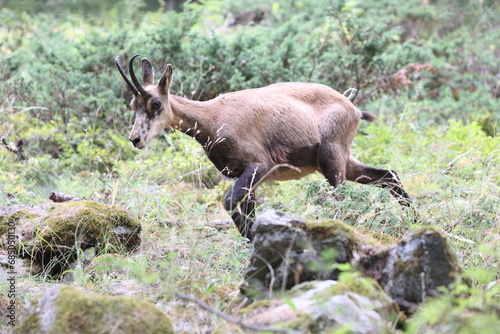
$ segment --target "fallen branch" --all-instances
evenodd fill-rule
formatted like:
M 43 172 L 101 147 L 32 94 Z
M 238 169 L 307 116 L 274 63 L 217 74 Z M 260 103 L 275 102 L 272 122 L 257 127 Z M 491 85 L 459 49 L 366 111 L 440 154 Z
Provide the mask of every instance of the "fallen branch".
M 51 192 L 48 198 L 54 202 L 61 203 L 59 202 L 74 201 L 78 201 L 82 200 L 81 198 L 74 196 L 73 196 L 58 192 Z
M 440 229 L 444 234 L 452 238 L 456 239 L 460 241 L 465 242 L 472 245 L 476 243 L 475 242 L 469 239 L 464 238 L 459 236 L 456 236 L 448 232 L 443 229 Z
M 300 334 L 300 332 L 293 329 L 277 328 L 265 326 L 251 324 L 245 323 L 242 319 L 231 316 L 223 312 L 212 307 L 206 303 L 191 296 L 181 293 L 175 293 L 175 296 L 181 299 L 193 302 L 203 309 L 227 321 L 238 325 L 245 328 L 258 332 L 274 332 L 281 333 Z

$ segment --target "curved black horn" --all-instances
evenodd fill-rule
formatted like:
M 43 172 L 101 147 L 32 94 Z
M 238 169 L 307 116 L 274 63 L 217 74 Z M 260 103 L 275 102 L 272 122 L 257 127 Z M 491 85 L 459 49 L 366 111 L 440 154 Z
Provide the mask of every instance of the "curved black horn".
M 137 53 L 136 55 L 132 56 L 129 62 L 129 71 L 133 82 L 135 86 L 140 93 L 143 97 L 147 97 L 149 95 L 142 86 L 137 79 L 133 70 L 133 62 L 135 58 L 139 56 Z
M 135 96 L 137 96 L 139 93 L 135 86 L 132 83 L 128 78 L 124 72 L 119 62 L 120 56 L 117 56 L 115 59 L 115 63 L 121 75 L 129 87 L 132 91 Z

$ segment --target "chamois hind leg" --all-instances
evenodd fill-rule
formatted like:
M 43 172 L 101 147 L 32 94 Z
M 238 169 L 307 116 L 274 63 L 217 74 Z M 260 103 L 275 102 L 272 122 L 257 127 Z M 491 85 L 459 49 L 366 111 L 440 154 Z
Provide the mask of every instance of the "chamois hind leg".
M 247 238 L 251 241 L 253 237 L 251 232 L 251 228 L 255 217 L 255 193 L 253 189 L 257 183 L 265 174 L 268 171 L 259 166 L 252 166 L 246 168 L 237 180 L 230 191 L 225 195 L 224 206 L 225 208 L 231 216 L 241 235 Z
M 352 157 L 349 157 L 347 164 L 347 172 L 346 176 L 347 180 L 363 184 L 373 184 L 384 188 L 388 188 L 389 192 L 397 199 L 400 205 L 408 207 L 412 204 L 409 196 L 403 187 L 396 172 L 393 170 L 380 169 L 363 164 Z
M 339 153 L 341 149 L 336 145 L 332 143 L 326 143 L 328 144 L 323 144 L 320 148 L 318 156 L 318 162 L 321 172 L 325 177 L 332 187 L 336 188 L 340 184 L 344 183 L 346 179 L 346 162 L 344 157 Z

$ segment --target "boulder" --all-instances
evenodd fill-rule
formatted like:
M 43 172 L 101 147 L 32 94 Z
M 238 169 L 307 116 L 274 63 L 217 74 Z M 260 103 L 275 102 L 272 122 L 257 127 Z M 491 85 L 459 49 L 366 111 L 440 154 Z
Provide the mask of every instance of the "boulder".
M 461 271 L 455 255 L 449 248 L 446 240 L 439 231 L 432 227 L 422 227 L 394 245 L 386 248 L 373 248 L 361 254 L 357 266 L 365 275 L 372 277 L 380 283 L 393 299 L 397 301 L 401 308 L 410 313 L 415 312 L 419 303 L 423 302 L 426 296 L 434 296 L 438 294 L 437 288 L 441 286 L 448 287 Z
M 32 261 L 33 267 L 53 275 L 58 274 L 67 269 L 80 251 L 95 248 L 97 255 L 104 251 L 120 252 L 129 252 L 139 247 L 141 226 L 137 218 L 128 211 L 116 206 L 107 205 L 92 201 L 69 201 L 71 202 L 55 203 L 45 208 L 23 207 L 0 211 L 0 230 L 1 236 L 0 248 L 7 250 L 9 255 L 15 252 L 19 257 L 28 258 Z
M 319 222 L 307 222 L 301 218 L 278 211 L 270 210 L 261 214 L 252 228 L 254 239 L 250 260 L 245 272 L 245 279 L 240 288 L 241 292 L 252 300 L 272 297 L 275 291 L 283 291 L 306 281 L 323 280 L 337 280 L 340 268 L 344 264 L 352 265 L 366 277 L 372 278 L 408 313 L 412 313 L 417 305 L 427 296 L 436 295 L 440 286 L 449 286 L 461 270 L 457 262 L 455 254 L 449 249 L 446 239 L 433 227 L 424 227 L 414 232 L 398 243 L 390 246 L 380 246 L 371 238 L 361 234 L 352 228 L 338 221 L 330 220 Z
M 4 207 L 0 207 L 0 249 L 11 251 L 15 250 L 16 253 L 29 251 L 36 233 L 41 217 L 44 216 L 46 208 L 26 205 L 13 205 L 15 206 Z M 21 244 L 26 247 L 17 247 Z
M 44 295 L 30 302 L 21 315 L 13 333 L 29 334 L 34 333 L 42 334 L 75 333 L 83 334 L 100 333 L 121 333 L 125 334 L 146 333 L 168 334 L 173 332 L 170 320 L 163 312 L 152 303 L 138 299 L 119 296 L 115 297 L 102 295 L 89 291 L 66 286 L 57 286 L 46 291 Z
M 350 333 L 388 333 L 397 325 L 399 317 L 398 307 L 376 282 L 368 278 L 359 278 L 358 280 L 346 281 L 335 281 L 331 280 L 306 282 L 295 287 L 280 298 L 255 302 L 239 312 L 244 319 L 243 323 L 262 326 L 294 330 L 298 333 L 328 333 L 348 331 Z M 212 333 L 227 333 L 238 332 L 235 325 L 222 325 Z
M 288 289 L 303 282 L 316 280 L 337 279 L 340 270 L 332 264 L 349 263 L 353 260 L 355 254 L 361 247 L 361 240 L 352 228 L 338 221 L 330 220 L 317 223 L 311 222 L 306 223 L 302 218 L 274 210 L 269 210 L 262 213 L 253 225 L 252 232 L 254 237 L 251 257 L 245 272 L 245 281 L 241 288 L 242 293 L 249 297 L 259 299 L 272 297 L 273 291 Z

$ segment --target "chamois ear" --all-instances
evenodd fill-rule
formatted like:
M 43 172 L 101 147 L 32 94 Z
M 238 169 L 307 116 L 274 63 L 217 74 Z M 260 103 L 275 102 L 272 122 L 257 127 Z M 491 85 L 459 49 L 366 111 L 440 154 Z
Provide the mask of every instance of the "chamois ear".
M 172 76 L 173 72 L 173 67 L 171 64 L 167 64 L 166 68 L 159 82 L 158 86 L 160 89 L 160 93 L 164 95 L 168 94 L 171 83 Z
M 154 74 L 151 63 L 150 63 L 148 59 L 144 58 L 142 60 L 142 66 L 143 86 L 149 85 L 153 85 L 154 83 Z

